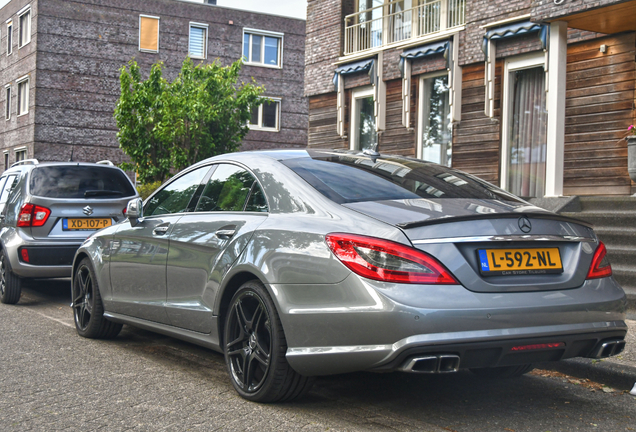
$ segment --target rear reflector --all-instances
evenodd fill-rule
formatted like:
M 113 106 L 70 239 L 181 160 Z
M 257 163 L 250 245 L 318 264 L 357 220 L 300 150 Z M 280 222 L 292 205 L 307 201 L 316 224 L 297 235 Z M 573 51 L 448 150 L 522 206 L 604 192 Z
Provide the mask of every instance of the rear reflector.
M 376 238 L 350 234 L 333 233 L 326 236 L 326 242 L 337 258 L 347 267 L 355 273 L 366 278 L 387 282 L 418 284 L 459 284 L 447 269 L 433 257 L 416 249 L 394 242 Z
M 607 277 L 612 275 L 612 269 L 609 261 L 606 256 L 607 253 L 606 248 L 603 242 L 599 242 L 599 245 L 596 250 L 594 254 L 590 268 L 587 275 L 586 279 L 591 279 Z
M 28 251 L 26 248 L 22 248 L 20 251 L 21 257 L 23 262 L 29 263 L 30 261 Z
M 565 347 L 565 343 L 561 342 L 556 343 L 533 344 L 517 346 L 511 348 L 510 351 L 528 351 L 533 350 L 550 349 L 561 348 Z

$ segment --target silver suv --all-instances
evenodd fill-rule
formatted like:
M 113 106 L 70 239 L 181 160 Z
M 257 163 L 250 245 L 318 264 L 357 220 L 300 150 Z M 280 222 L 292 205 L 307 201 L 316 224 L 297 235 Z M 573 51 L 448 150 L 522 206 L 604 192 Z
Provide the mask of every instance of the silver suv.
M 22 280 L 26 278 L 50 278 L 71 276 L 74 254 L 86 237 L 95 231 L 123 220 L 128 201 L 138 196 L 133 184 L 124 172 L 107 161 L 96 163 L 40 163 L 32 159 L 15 163 L 0 176 L 0 299 L 2 303 L 15 304 L 20 300 Z

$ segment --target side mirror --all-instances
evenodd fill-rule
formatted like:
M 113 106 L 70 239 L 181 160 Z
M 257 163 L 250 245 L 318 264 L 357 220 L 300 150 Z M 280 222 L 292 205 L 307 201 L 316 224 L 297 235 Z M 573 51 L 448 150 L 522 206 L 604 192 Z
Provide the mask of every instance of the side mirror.
M 143 201 L 139 197 L 128 202 L 126 211 L 126 215 L 130 221 L 131 226 L 136 226 L 139 221 L 143 220 Z

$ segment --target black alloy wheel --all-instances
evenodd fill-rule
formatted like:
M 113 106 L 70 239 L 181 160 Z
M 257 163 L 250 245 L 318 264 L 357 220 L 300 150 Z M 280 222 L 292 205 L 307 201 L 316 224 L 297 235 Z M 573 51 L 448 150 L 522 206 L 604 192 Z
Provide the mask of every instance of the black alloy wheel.
M 21 279 L 12 272 L 7 264 L 7 258 L 3 249 L 0 249 L 0 302 L 6 304 L 17 304 L 21 295 Z
M 72 287 L 72 292 L 74 319 L 77 332 L 81 337 L 107 339 L 117 336 L 121 330 L 122 325 L 108 320 L 103 316 L 104 310 L 97 282 L 90 259 L 85 257 L 80 263 L 74 275 Z
M 226 315 L 224 336 L 226 361 L 232 384 L 240 395 L 246 399 L 259 402 L 275 402 L 292 400 L 303 395 L 312 385 L 313 379 L 299 375 L 289 365 L 285 357 L 287 346 L 282 326 L 274 305 L 263 284 L 256 280 L 245 283 L 234 295 Z

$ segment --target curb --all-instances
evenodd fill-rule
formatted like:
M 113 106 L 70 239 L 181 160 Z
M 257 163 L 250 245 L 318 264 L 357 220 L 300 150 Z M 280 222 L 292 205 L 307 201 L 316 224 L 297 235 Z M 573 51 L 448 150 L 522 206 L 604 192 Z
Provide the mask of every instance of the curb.
M 606 384 L 618 390 L 623 390 L 630 391 L 636 382 L 636 367 L 620 364 L 605 360 L 601 361 L 584 358 L 576 358 L 561 361 L 536 364 L 536 368 L 556 371 L 582 379 L 586 378 L 599 383 Z

